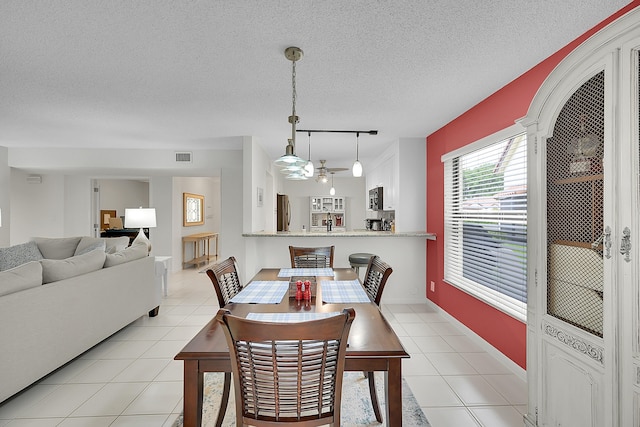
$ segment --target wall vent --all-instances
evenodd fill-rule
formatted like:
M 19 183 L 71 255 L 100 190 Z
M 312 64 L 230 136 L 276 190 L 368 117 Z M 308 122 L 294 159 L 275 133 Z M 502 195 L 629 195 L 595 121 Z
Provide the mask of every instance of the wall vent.
M 176 152 L 175 155 L 175 161 L 179 163 L 191 163 L 192 161 L 192 153 L 190 152 Z

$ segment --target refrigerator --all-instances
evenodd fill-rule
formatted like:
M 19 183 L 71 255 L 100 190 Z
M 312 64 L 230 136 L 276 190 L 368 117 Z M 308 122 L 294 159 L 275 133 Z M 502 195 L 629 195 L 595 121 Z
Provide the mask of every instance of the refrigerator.
M 277 231 L 289 231 L 290 220 L 291 210 L 289 200 L 287 195 L 277 194 Z

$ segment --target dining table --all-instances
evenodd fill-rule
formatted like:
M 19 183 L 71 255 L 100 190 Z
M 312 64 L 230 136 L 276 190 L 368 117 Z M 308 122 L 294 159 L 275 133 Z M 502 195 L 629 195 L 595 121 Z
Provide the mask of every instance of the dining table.
M 345 371 L 358 371 L 363 372 L 384 371 L 384 381 L 385 421 L 388 426 L 402 426 L 402 359 L 410 357 L 398 337 L 377 305 L 368 298 L 360 299 L 347 292 L 332 292 L 336 285 L 354 283 L 361 284 L 353 268 L 312 269 L 308 272 L 295 269 L 262 268 L 237 296 L 225 307 L 232 315 L 244 317 L 259 316 L 269 314 L 294 317 L 307 313 L 309 318 L 329 313 L 340 312 L 343 308 L 352 307 L 356 313 L 349 335 L 345 363 Z M 202 421 L 204 372 L 228 373 L 232 371 L 229 351 L 223 329 L 214 316 L 173 359 L 184 361 L 184 374 L 183 423 L 184 427 L 200 426 Z M 311 300 L 295 300 L 295 283 L 296 279 L 310 279 L 313 284 Z M 249 296 L 251 290 L 279 282 L 280 290 L 271 295 L 269 302 L 262 302 Z M 222 424 L 229 396 L 223 394 L 221 406 L 218 411 L 217 427 Z M 341 293 L 345 295 L 337 297 Z

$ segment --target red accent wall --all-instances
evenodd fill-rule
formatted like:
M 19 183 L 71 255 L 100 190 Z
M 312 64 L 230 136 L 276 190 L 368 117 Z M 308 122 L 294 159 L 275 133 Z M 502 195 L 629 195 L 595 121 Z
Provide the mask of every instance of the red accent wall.
M 526 369 L 526 324 L 511 317 L 443 281 L 444 273 L 444 171 L 441 155 L 459 148 L 514 124 L 516 120 L 524 117 L 534 96 L 544 80 L 564 57 L 597 31 L 624 14 L 640 5 L 640 0 L 636 0 L 631 3 L 584 34 L 527 72 L 440 129 L 427 137 L 426 177 L 427 181 L 427 230 L 436 234 L 438 239 L 427 242 L 427 298 L 436 304 L 484 339 L 520 366 Z M 435 291 L 431 293 L 430 284 L 433 280 L 435 284 Z

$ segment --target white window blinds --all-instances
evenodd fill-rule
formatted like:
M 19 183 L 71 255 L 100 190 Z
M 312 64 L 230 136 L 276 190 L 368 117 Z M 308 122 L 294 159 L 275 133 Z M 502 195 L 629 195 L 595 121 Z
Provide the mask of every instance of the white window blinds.
M 516 318 L 526 321 L 526 243 L 527 231 L 526 134 L 523 133 L 445 160 L 445 280 L 480 299 Z

